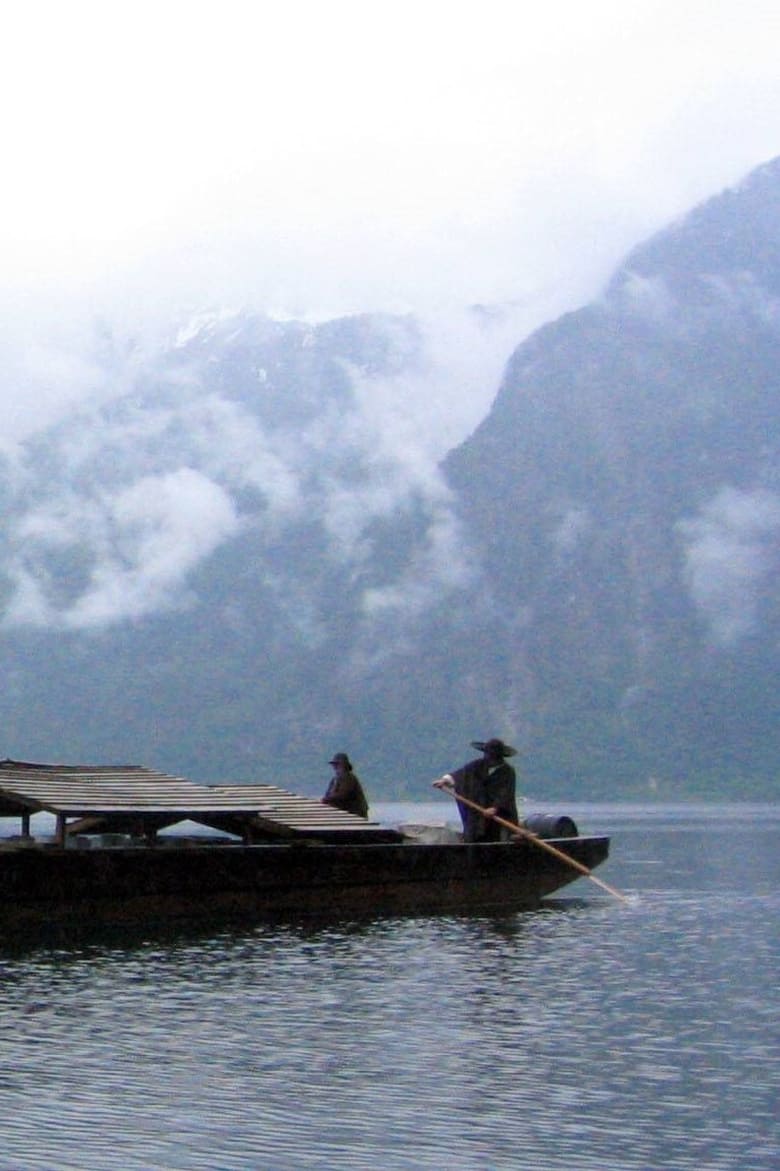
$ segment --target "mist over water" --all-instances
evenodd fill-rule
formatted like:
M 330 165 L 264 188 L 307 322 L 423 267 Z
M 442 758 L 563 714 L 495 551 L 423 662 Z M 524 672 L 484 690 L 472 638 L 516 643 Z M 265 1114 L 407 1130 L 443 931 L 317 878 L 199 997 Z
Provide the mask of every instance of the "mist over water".
M 584 880 L 540 912 L 259 924 L 246 928 L 4 942 L 0 957 L 4 1168 L 181 1169 L 415 1168 L 612 1168 L 623 1171 L 694 1169 L 769 1171 L 777 1165 L 780 1141 L 776 1112 L 780 1067 L 776 1038 L 780 860 L 775 849 L 780 807 L 655 810 L 583 807 L 576 812 L 583 829 L 613 831 L 612 859 L 599 873 L 632 897 L 623 905 Z

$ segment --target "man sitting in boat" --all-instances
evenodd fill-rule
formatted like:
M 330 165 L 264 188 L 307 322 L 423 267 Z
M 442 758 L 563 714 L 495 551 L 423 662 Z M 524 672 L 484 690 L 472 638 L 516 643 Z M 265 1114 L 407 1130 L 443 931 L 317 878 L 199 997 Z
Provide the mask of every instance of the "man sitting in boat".
M 368 803 L 359 779 L 352 769 L 352 765 L 346 753 L 337 753 L 330 762 L 334 770 L 334 774 L 325 795 L 322 799 L 323 803 L 364 818 L 368 818 Z
M 460 794 L 484 808 L 489 816 L 484 816 L 463 803 L 458 805 L 463 827 L 463 837 L 466 842 L 482 842 L 506 840 L 512 837 L 512 833 L 493 820 L 496 815 L 515 824 L 519 821 L 516 800 L 516 776 L 514 768 L 506 760 L 518 751 L 495 737 L 486 741 L 475 741 L 470 744 L 484 755 L 433 782 L 434 786 L 440 788 L 454 787 L 456 795 Z

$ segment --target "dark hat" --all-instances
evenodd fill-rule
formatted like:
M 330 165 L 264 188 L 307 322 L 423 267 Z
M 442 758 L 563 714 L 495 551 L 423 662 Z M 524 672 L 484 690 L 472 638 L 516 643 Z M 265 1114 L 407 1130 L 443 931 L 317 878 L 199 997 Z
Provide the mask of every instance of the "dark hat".
M 332 765 L 339 764 L 344 764 L 346 768 L 351 769 L 352 766 L 348 756 L 344 753 L 336 753 L 333 758 L 328 762 Z
M 514 748 L 505 744 L 499 739 L 493 738 L 486 741 L 474 741 L 470 744 L 479 751 L 503 757 L 509 757 L 517 754 L 517 750 Z

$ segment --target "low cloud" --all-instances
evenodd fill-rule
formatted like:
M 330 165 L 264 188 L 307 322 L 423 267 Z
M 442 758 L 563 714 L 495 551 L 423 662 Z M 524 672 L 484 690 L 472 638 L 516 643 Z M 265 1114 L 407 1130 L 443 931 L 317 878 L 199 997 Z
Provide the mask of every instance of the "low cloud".
M 275 374 L 273 350 L 263 351 L 264 329 L 278 345 L 279 329 L 239 314 L 200 319 L 170 347 L 122 345 L 107 332 L 67 368 L 91 372 L 86 380 L 75 379 L 33 430 L 30 420 L 7 453 L 4 469 L 5 519 L 0 536 L 6 546 L 3 625 L 61 629 L 97 629 L 188 603 L 192 571 L 243 528 L 274 548 L 274 561 L 262 566 L 261 579 L 285 578 L 284 539 L 300 525 L 318 524 L 324 537 L 324 552 L 355 580 L 376 553 L 376 524 L 414 514 L 417 544 L 393 578 L 367 588 L 363 607 L 366 617 L 418 611 L 425 599 L 463 585 L 461 538 L 439 464 L 446 452 L 466 438 L 488 412 L 507 360 L 529 322 L 528 310 L 517 306 L 439 315 L 421 323 L 393 317 L 371 318 L 368 352 L 388 353 L 390 360 L 382 370 L 343 358 L 344 386 L 334 397 L 320 383 L 322 368 L 304 363 L 292 388 Z M 289 335 L 308 355 L 318 326 Z M 247 359 L 243 331 L 261 339 Z M 338 363 L 326 325 L 326 354 Z
M 405 574 L 390 586 L 367 589 L 363 599 L 363 613 L 371 619 L 392 613 L 402 612 L 415 617 L 441 600 L 442 589 L 463 589 L 474 582 L 479 572 L 474 563 L 465 553 L 467 547 L 459 523 L 450 510 L 441 507 L 434 516 L 428 528 L 426 544 L 410 561 Z
M 164 475 L 143 477 L 129 487 L 87 502 L 72 495 L 56 503 L 26 513 L 12 529 L 10 536 L 10 555 L 6 570 L 12 593 L 4 619 L 5 626 L 24 625 L 70 629 L 95 629 L 182 604 L 182 587 L 192 569 L 224 540 L 238 532 L 239 522 L 233 503 L 224 490 L 197 470 L 182 468 Z M 73 566 L 67 555 L 73 552 L 77 564 L 75 596 L 67 600 L 68 585 L 62 582 L 63 566 Z
M 587 507 L 570 506 L 566 510 L 552 533 L 551 540 L 557 554 L 561 557 L 571 554 L 593 529 L 593 519 Z
M 761 601 L 768 583 L 775 581 L 779 555 L 778 536 L 780 532 L 780 495 L 761 488 L 751 492 L 724 486 L 701 510 L 697 517 L 682 522 L 677 526 L 685 543 L 685 581 L 690 595 L 709 627 L 713 638 L 718 645 L 730 648 L 756 629 Z

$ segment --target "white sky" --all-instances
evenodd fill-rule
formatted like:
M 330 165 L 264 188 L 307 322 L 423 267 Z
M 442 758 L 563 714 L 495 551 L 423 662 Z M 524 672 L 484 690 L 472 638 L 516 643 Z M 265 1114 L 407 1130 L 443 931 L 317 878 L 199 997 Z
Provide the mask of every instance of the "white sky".
M 482 0 L 478 3 L 431 0 L 272 0 L 157 0 L 29 1 L 4 10 L 0 63 L 4 166 L 0 197 L 0 310 L 34 314 L 46 295 L 109 313 L 141 305 L 145 311 L 229 302 L 294 314 L 328 314 L 372 308 L 399 310 L 524 299 L 551 289 L 574 304 L 589 297 L 633 243 L 780 152 L 780 11 L 775 0 Z

